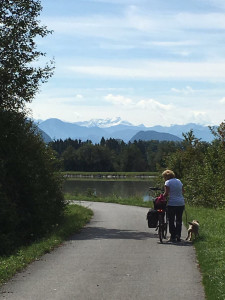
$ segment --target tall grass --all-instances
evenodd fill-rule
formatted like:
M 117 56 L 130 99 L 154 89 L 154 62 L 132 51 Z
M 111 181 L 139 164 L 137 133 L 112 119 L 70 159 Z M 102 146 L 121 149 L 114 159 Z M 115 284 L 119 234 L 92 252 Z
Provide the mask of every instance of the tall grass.
M 203 278 L 203 283 L 205 288 L 206 296 L 208 300 L 225 300 L 225 240 L 224 236 L 225 232 L 225 214 L 224 210 L 217 210 L 208 208 L 198 207 L 192 207 L 188 206 L 187 208 L 188 220 L 198 219 L 200 226 L 200 237 L 193 242 L 196 249 L 197 257 L 199 262 L 200 268 Z
M 1 284 L 9 279 L 17 272 L 21 270 L 25 267 L 30 263 L 34 261 L 39 259 L 42 255 L 51 251 L 51 250 L 59 245 L 72 234 L 77 231 L 81 229 L 90 219 L 93 214 L 91 210 L 77 205 L 69 205 L 66 209 L 65 215 L 64 222 L 56 228 L 47 236 L 42 239 L 37 241 L 30 245 L 19 249 L 14 253 L 7 256 L 7 255 L 0 257 L 0 284 Z

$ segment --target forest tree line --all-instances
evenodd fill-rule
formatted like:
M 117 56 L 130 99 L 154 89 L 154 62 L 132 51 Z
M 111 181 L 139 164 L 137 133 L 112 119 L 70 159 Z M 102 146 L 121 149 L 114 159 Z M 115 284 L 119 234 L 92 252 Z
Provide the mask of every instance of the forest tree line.
M 173 153 L 182 148 L 182 143 L 170 141 L 137 141 L 126 143 L 120 140 L 114 139 L 113 138 L 107 139 L 102 138 L 99 144 L 92 144 L 92 142 L 88 140 L 84 142 L 80 140 L 74 140 L 70 139 L 53 141 L 50 145 L 56 152 L 61 161 L 63 171 L 78 171 L 101 172 L 137 172 L 156 171 L 161 167 L 165 167 L 165 159 L 168 155 Z

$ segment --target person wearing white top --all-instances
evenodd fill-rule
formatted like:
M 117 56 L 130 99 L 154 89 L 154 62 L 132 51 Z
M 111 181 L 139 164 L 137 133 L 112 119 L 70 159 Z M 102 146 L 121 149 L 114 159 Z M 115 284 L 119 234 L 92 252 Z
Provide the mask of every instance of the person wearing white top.
M 169 222 L 169 231 L 171 235 L 170 240 L 170 241 L 174 242 L 176 241 L 180 242 L 181 240 L 182 222 L 182 217 L 185 205 L 184 197 L 183 196 L 184 190 L 182 182 L 179 179 L 175 178 L 175 175 L 173 171 L 169 170 L 165 170 L 162 174 L 163 177 L 165 181 L 164 190 L 163 196 L 168 197 L 168 201 L 167 205 Z

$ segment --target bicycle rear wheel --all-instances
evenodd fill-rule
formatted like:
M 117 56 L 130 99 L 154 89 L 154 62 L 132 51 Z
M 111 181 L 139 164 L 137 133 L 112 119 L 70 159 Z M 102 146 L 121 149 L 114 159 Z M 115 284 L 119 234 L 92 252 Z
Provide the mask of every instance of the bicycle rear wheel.
M 163 230 L 162 225 L 159 225 L 159 230 L 158 231 L 160 243 L 163 243 Z
M 160 243 L 164 242 L 163 241 L 164 229 L 164 216 L 161 214 L 160 214 L 158 219 L 159 221 L 159 225 L 158 232 Z

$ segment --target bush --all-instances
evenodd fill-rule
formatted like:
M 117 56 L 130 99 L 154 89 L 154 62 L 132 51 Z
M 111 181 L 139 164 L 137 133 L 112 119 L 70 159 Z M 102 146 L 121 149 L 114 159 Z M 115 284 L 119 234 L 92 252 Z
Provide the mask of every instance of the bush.
M 199 140 L 194 137 L 193 132 L 189 132 L 188 134 L 184 135 L 185 139 L 183 143 L 183 150 L 180 150 L 167 157 L 167 166 L 175 172 L 176 176 L 182 180 L 185 190 L 185 196 L 189 203 L 196 206 L 201 206 L 215 208 L 225 208 L 225 187 L 224 183 L 225 165 L 225 123 L 221 123 L 218 127 L 215 135 L 216 139 L 212 143 L 208 144 Z
M 0 169 L 1 173 L 0 180 L 0 195 L 1 199 L 0 210 L 0 234 L 1 252 L 5 253 L 17 246 L 30 241 L 46 233 L 55 225 L 60 222 L 64 208 L 64 201 L 61 186 L 61 180 L 55 172 L 57 163 L 54 155 L 51 149 L 44 143 L 39 135 L 35 134 L 35 129 L 32 123 L 27 121 L 23 113 L 7 111 L 0 109 L 0 138 L 1 142 L 0 147 Z

